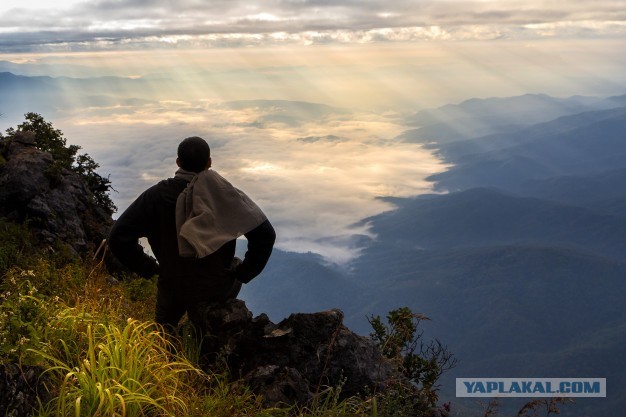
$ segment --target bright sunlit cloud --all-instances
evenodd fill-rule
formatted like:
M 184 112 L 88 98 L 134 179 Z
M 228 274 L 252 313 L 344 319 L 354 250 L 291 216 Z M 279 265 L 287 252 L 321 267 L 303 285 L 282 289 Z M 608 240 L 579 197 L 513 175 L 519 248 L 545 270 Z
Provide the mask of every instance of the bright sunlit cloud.
M 85 1 L 83 0 L 56 0 L 52 2 L 48 0 L 3 0 L 0 7 L 0 11 L 10 11 L 16 9 L 37 9 L 41 10 L 61 8 L 69 8 Z

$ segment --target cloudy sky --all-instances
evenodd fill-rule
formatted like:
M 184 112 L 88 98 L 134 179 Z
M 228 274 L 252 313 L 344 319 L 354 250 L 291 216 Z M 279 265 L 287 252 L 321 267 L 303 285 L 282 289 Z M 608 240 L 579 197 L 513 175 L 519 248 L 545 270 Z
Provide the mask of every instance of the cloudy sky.
M 472 98 L 542 93 L 563 97 L 578 95 L 611 96 L 626 92 L 626 1 L 448 0 L 213 0 L 1 0 L 0 5 L 0 73 L 56 77 L 49 90 L 33 93 L 0 91 L 0 130 L 17 125 L 26 111 L 36 111 L 64 131 L 69 143 L 78 144 L 101 164 L 101 172 L 112 177 L 117 205 L 122 211 L 139 192 L 175 170 L 173 150 L 180 139 L 194 134 L 206 137 L 214 148 L 215 168 L 260 202 L 279 230 L 279 248 L 320 253 L 340 263 L 358 254 L 354 236 L 369 231 L 355 222 L 390 208 L 376 196 L 410 196 L 428 192 L 432 186 L 424 178 L 447 168 L 436 156 L 416 145 L 400 142 L 395 138 L 410 127 L 403 121 L 416 111 Z
M 570 38 L 623 37 L 626 31 L 626 9 L 624 1 L 536 0 L 403 0 L 392 1 L 372 0 L 211 0 L 101 0 L 97 1 L 59 0 L 52 2 L 44 0 L 3 0 L 0 6 L 0 48 L 5 52 L 132 48 L 186 46 L 233 46 L 278 44 L 353 43 L 378 41 L 524 39 L 549 37 Z

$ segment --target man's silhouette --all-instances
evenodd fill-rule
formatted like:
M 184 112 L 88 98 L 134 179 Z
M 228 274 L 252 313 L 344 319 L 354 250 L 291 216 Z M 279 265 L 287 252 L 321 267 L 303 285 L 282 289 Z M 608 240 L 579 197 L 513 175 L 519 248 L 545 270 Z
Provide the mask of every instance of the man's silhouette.
M 186 312 L 194 325 L 202 331 L 201 311 L 204 305 L 236 297 L 243 283 L 247 283 L 262 271 L 270 257 L 276 236 L 274 229 L 261 210 L 242 192 L 231 185 L 211 169 L 210 147 L 203 138 L 191 137 L 180 142 L 176 163 L 179 167 L 174 177 L 162 181 L 143 192 L 121 215 L 110 232 L 109 245 L 112 252 L 125 266 L 142 277 L 149 278 L 158 274 L 158 289 L 155 321 L 173 330 Z M 235 257 L 236 238 L 244 234 L 248 241 L 248 247 L 243 262 Z M 141 237 L 146 237 L 158 262 L 145 253 L 139 242 Z

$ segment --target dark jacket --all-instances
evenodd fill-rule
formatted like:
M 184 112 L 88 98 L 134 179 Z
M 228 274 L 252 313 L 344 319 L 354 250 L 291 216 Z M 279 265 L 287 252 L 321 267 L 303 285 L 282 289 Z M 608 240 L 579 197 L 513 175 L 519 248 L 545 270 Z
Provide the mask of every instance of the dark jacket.
M 228 242 L 217 251 L 210 255 L 200 259 L 179 257 L 178 253 L 175 211 L 177 197 L 185 188 L 188 182 L 180 178 L 169 178 L 151 187 L 139 196 L 118 219 L 112 229 L 108 240 L 111 251 L 124 265 L 134 272 L 146 278 L 159 274 L 159 280 L 176 280 L 182 277 L 191 277 L 198 280 L 209 279 L 212 275 L 221 274 L 230 267 L 235 253 L 235 240 Z M 259 274 L 265 266 L 271 254 L 276 235 L 270 222 L 266 221 L 245 235 L 248 241 L 248 248 L 243 263 L 231 272 L 234 278 L 245 284 Z M 138 241 L 142 237 L 146 237 L 158 262 L 144 252 Z

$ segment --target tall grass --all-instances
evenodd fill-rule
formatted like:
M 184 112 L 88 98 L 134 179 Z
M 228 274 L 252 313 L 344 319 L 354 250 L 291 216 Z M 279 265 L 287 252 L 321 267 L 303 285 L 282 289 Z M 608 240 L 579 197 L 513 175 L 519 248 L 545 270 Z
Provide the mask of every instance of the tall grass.
M 183 393 L 193 390 L 188 383 L 191 374 L 198 376 L 202 373 L 184 358 L 172 355 L 170 342 L 151 323 L 128 319 L 125 326 L 97 323 L 85 318 L 83 314 L 72 309 L 58 314 L 56 326 L 67 329 L 72 333 L 84 326 L 79 338 L 68 343 L 65 338 L 49 342 L 46 351 L 38 351 L 42 358 L 47 359 L 51 365 L 48 370 L 61 381 L 56 398 L 39 411 L 39 416 L 77 417 L 82 416 L 126 416 L 130 417 L 147 415 L 180 416 L 190 415 Z M 86 349 L 81 349 L 81 343 L 86 343 Z

